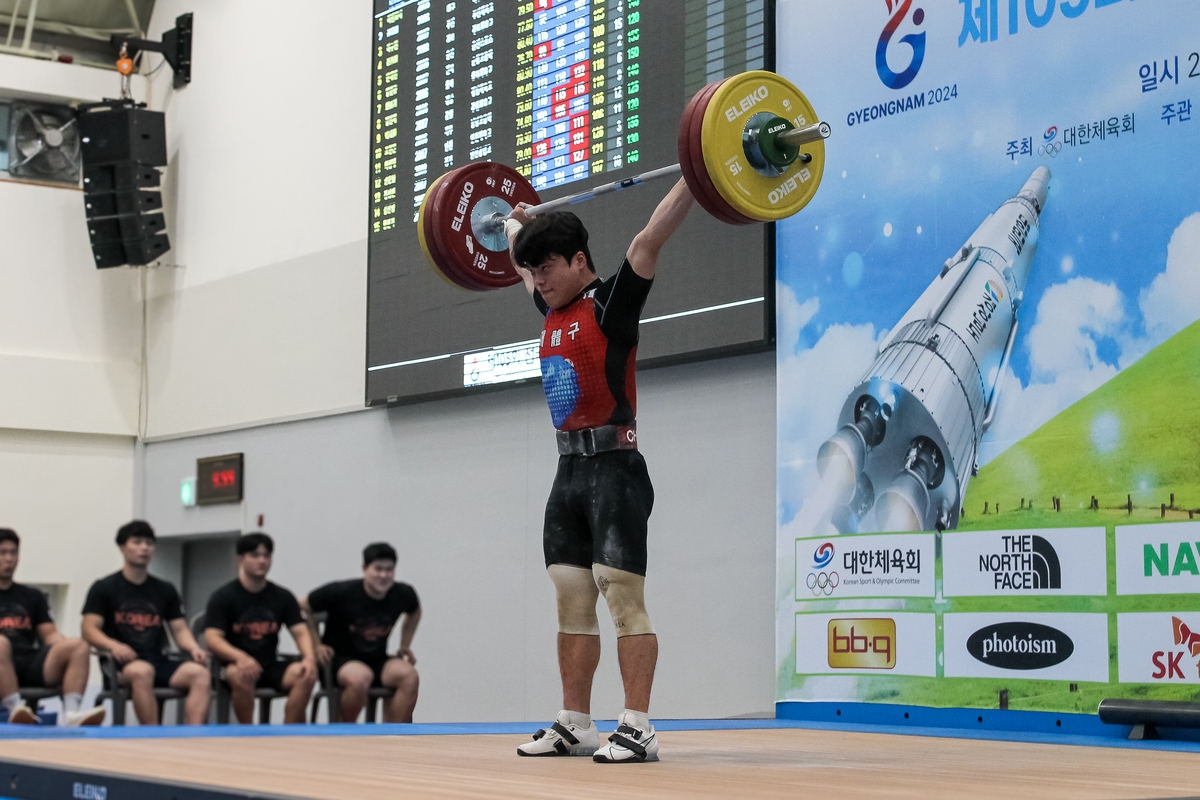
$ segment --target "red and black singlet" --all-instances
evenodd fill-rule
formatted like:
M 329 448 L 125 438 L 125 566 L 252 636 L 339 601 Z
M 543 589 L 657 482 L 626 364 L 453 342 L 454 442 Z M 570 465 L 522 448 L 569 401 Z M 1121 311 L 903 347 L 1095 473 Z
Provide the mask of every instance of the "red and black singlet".
M 636 419 L 635 365 L 640 314 L 653 281 L 638 276 L 626 260 L 610 279 L 595 281 L 563 309 L 550 309 L 538 293 L 534 295 L 535 303 L 546 318 L 540 345 L 540 355 L 543 384 L 554 426 L 561 430 L 576 430 L 607 425 L 628 425 Z

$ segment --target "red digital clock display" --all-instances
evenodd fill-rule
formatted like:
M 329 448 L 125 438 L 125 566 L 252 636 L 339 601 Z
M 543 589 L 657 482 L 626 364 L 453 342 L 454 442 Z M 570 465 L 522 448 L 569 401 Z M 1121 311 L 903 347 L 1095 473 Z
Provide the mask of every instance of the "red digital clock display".
M 240 502 L 243 498 L 243 478 L 244 456 L 240 453 L 200 459 L 197 460 L 196 504 L 201 505 Z

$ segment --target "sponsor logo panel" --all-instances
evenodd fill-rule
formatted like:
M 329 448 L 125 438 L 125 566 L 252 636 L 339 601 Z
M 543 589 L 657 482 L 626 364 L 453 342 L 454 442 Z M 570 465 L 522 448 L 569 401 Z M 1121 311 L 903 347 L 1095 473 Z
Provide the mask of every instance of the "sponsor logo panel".
M 945 596 L 1076 595 L 1107 595 L 1107 559 L 1104 527 L 1071 529 L 1011 530 L 943 533 L 943 588 Z
M 908 533 L 904 534 L 874 534 L 796 539 L 795 543 L 796 577 L 796 601 L 832 598 L 893 597 L 933 597 L 935 593 L 934 563 L 935 559 L 935 535 L 931 533 Z
M 944 615 L 944 676 L 949 677 L 1001 677 L 1101 682 L 1109 681 L 1108 642 L 1108 617 L 1104 614 L 1064 613 L 949 613 Z
M 936 675 L 936 622 L 934 614 L 897 611 L 841 611 L 828 613 L 801 613 L 796 615 L 796 674 L 882 674 L 932 677 Z
M 1118 614 L 1118 673 L 1120 683 L 1200 683 L 1200 612 L 1152 612 Z
M 1179 522 L 1116 527 L 1116 563 L 1117 593 L 1121 595 L 1138 594 L 1171 594 L 1200 593 L 1200 522 Z

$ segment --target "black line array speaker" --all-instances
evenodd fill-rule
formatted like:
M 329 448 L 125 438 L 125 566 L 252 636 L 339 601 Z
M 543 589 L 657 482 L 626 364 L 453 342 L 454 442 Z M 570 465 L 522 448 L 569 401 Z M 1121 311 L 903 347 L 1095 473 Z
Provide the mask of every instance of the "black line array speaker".
M 165 115 L 138 106 L 129 101 L 106 101 L 81 107 L 79 121 L 82 138 L 83 175 L 85 207 L 94 259 L 98 268 L 148 264 L 159 258 L 170 249 L 162 208 L 159 168 L 167 165 L 165 128 Z

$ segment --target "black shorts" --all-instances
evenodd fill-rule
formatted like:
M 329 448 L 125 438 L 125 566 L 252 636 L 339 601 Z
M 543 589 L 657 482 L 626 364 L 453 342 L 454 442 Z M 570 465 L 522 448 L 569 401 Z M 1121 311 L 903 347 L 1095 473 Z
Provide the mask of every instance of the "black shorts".
M 643 456 L 637 451 L 620 450 L 590 455 L 560 455 L 558 468 L 546 507 L 543 540 L 546 565 L 563 564 L 589 569 L 596 563 L 644 576 L 646 572 L 648 521 L 653 505 L 654 493 Z
M 336 683 L 341 667 L 350 662 L 357 662 L 365 664 L 373 671 L 372 687 L 382 687 L 382 671 L 388 659 L 371 659 L 363 657 L 334 654 L 331 669 L 333 679 Z
M 185 662 L 177 660 L 163 660 L 155 662 L 150 662 L 154 667 L 155 671 L 154 688 L 170 688 L 170 681 L 174 674 Z
M 255 688 L 269 688 L 280 693 L 286 693 L 283 687 L 283 680 L 286 672 L 293 662 L 287 661 L 274 660 L 265 664 L 259 662 L 262 669 Z
M 13 664 L 19 687 L 40 688 L 45 686 L 44 666 L 50 647 L 43 645 L 40 649 L 22 653 L 13 653 Z

